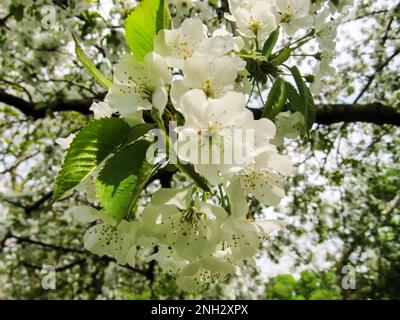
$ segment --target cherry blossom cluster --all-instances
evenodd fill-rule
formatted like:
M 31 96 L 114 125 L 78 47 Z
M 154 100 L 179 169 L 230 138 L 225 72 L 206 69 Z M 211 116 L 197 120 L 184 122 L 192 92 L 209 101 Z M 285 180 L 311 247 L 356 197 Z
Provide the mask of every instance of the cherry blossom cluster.
M 154 49 L 140 61 L 132 54 L 125 54 L 115 67 L 113 83 L 104 101 L 92 105 L 95 118 L 104 118 L 117 114 L 132 126 L 144 123 L 144 113 L 152 116 L 160 129 L 167 133 L 164 122 L 175 120 L 177 139 L 169 141 L 179 162 L 192 164 L 196 172 L 206 180 L 211 189 L 207 192 L 195 185 L 160 189 L 153 194 L 150 202 L 138 209 L 134 220 L 117 223 L 106 212 L 89 207 L 80 207 L 73 210 L 74 217 L 83 222 L 103 221 L 90 227 L 84 237 L 85 248 L 96 254 L 113 256 L 119 264 L 135 265 L 138 245 L 148 249 L 148 260 L 156 259 L 163 271 L 176 276 L 178 285 L 185 290 L 192 290 L 204 284 L 228 279 L 232 274 L 239 273 L 244 261 L 254 258 L 262 242 L 283 225 L 279 220 L 255 220 L 249 211 L 248 198 L 253 197 L 265 206 L 276 206 L 284 196 L 284 177 L 293 175 L 295 170 L 291 160 L 277 151 L 285 138 L 296 138 L 305 118 L 299 113 L 282 112 L 273 119 L 264 118 L 256 120 L 248 107 L 252 92 L 249 80 L 252 76 L 247 69 L 245 51 L 256 51 L 263 46 L 273 31 L 280 27 L 287 42 L 300 33 L 303 37 L 314 36 L 320 47 L 319 62 L 315 69 L 313 90 L 318 90 L 323 76 L 331 74 L 335 71 L 330 65 L 334 55 L 337 20 L 332 20 L 334 13 L 332 7 L 308 0 L 229 0 L 229 14 L 225 14 L 225 22 L 211 32 L 199 16 L 193 15 L 193 2 L 186 0 L 174 0 L 177 16 L 174 22 L 181 24 L 172 30 L 161 30 L 154 39 Z M 91 180 L 86 180 L 81 189 L 91 195 Z M 169 165 L 167 156 L 160 165 Z M 95 201 L 95 195 L 88 198 Z

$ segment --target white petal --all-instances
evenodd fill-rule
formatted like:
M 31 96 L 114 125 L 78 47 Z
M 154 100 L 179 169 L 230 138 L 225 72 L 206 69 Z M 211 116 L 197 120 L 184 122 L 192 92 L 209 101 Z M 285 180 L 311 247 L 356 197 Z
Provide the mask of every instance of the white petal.
M 139 82 L 144 84 L 147 86 L 151 86 L 151 82 L 148 77 L 144 63 L 137 60 L 133 55 L 129 54 L 125 54 L 118 63 L 115 67 L 114 76 L 114 83 L 119 83 L 128 86 L 133 86 Z
M 145 56 L 144 60 L 146 65 L 147 73 L 149 76 L 154 87 L 158 87 L 170 82 L 172 78 L 171 72 L 169 70 L 165 60 L 162 56 L 154 52 L 150 52 Z
M 222 259 L 221 259 L 214 257 L 207 257 L 202 260 L 202 264 L 204 268 L 214 273 L 231 273 L 235 270 L 232 264 Z
M 118 110 L 122 116 L 138 111 L 143 110 L 150 110 L 152 105 L 151 105 L 150 101 L 141 94 L 136 93 L 134 89 L 130 87 L 118 84 L 114 84 L 110 89 L 106 97 L 106 101 L 114 108 Z
M 215 36 L 214 34 L 214 36 L 206 40 L 204 45 L 199 52 L 200 53 L 210 56 L 220 57 L 225 55 L 234 50 L 235 42 L 234 44 L 233 38 L 231 35 L 221 36 Z
M 269 220 L 263 219 L 265 220 L 257 220 L 256 223 L 258 225 L 261 227 L 267 236 L 276 231 L 280 230 L 284 225 L 285 224 L 281 221 L 277 220 Z
M 168 100 L 168 94 L 165 88 L 166 87 L 157 87 L 152 96 L 152 102 L 154 106 L 159 112 L 161 114 L 163 113 L 164 109 L 167 104 Z
M 246 197 L 246 193 L 242 185 L 239 177 L 233 177 L 229 182 L 229 186 L 225 189 L 228 196 L 232 215 L 235 217 L 242 218 L 246 217 L 249 210 L 249 208 Z
M 204 85 L 204 81 L 209 77 L 209 72 L 211 60 L 208 56 L 195 56 L 185 61 L 183 68 L 184 78 L 184 84 L 188 87 L 192 88 L 203 89 Z
M 177 110 L 182 113 L 182 109 L 181 106 L 180 101 L 182 97 L 190 88 L 186 87 L 182 79 L 172 81 L 170 93 L 171 100 L 176 110 Z
M 64 150 L 68 149 L 70 145 L 75 137 L 75 134 L 70 133 L 67 137 L 63 138 L 57 138 L 55 141 L 57 144 L 61 146 Z
M 256 162 L 258 163 L 260 168 L 268 168 L 276 171 L 283 175 L 287 176 L 291 176 L 295 174 L 295 169 L 292 162 L 288 156 L 278 154 L 276 149 L 274 150 L 267 150 L 259 154 L 256 158 Z
M 183 210 L 188 208 L 191 200 L 191 196 L 193 192 L 192 188 L 175 189 L 171 188 L 162 188 L 152 195 L 152 203 L 155 205 L 159 205 L 163 204 L 168 205 L 174 205 Z
M 220 99 L 210 99 L 208 104 L 206 118 L 210 121 L 214 122 L 216 121 L 220 122 L 226 126 L 228 126 L 237 120 L 238 117 L 241 117 L 241 115 L 251 114 L 251 112 L 245 108 L 245 95 L 241 93 L 231 91 L 233 92 L 229 92 Z
M 141 111 L 136 111 L 124 115 L 124 120 L 132 127 L 133 127 L 139 124 L 143 124 L 144 123 L 143 116 L 143 112 Z
M 95 119 L 104 118 L 108 118 L 112 116 L 112 114 L 116 112 L 117 110 L 112 108 L 109 104 L 105 102 L 101 102 L 97 103 L 95 101 L 90 108 L 90 110 L 94 113 L 94 117 Z
M 198 285 L 195 278 L 194 277 L 180 276 L 179 276 L 176 281 L 177 284 L 180 289 L 184 291 L 193 291 Z
M 197 172 L 204 176 L 210 184 L 215 186 L 220 184 L 222 181 L 221 175 L 220 177 L 219 172 L 217 165 L 209 164 L 195 164 L 195 168 Z
M 242 177 L 242 183 L 248 191 L 254 195 L 259 201 L 266 205 L 277 205 L 284 196 L 285 195 L 284 190 L 282 183 L 282 178 L 277 174 L 270 172 L 265 171 L 263 172 L 258 172 L 252 175 Z
M 114 257 L 118 260 L 118 263 L 125 264 L 124 260 L 121 256 L 122 244 L 124 239 L 120 237 L 116 228 L 108 224 L 104 223 L 99 223 L 87 230 L 84 236 L 84 248 L 89 251 L 100 256 L 104 256 L 105 255 L 109 256 Z
M 205 113 L 207 106 L 207 98 L 205 94 L 202 90 L 194 89 L 189 91 L 183 95 L 180 102 L 181 106 L 182 112 L 186 120 L 190 120 L 197 121 L 201 123 L 207 123 L 208 119 Z
M 95 221 L 99 219 L 98 210 L 92 207 L 88 206 L 78 206 L 68 210 L 68 213 L 72 215 L 73 219 L 83 224 Z
M 143 233 L 147 236 L 151 236 L 158 237 L 164 240 L 164 236 L 172 230 L 169 230 L 168 218 L 173 216 L 179 213 L 179 209 L 173 205 L 163 205 L 147 205 L 143 211 L 142 215 L 143 229 Z

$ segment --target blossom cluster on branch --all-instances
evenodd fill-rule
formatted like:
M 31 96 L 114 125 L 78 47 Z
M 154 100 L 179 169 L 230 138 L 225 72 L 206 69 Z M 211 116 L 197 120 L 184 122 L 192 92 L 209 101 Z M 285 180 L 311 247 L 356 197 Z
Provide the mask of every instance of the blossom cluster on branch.
M 318 62 L 314 70 L 311 90 L 318 90 L 322 78 L 335 72 L 330 64 L 334 56 L 336 28 L 339 17 L 337 1 L 284 0 L 229 0 L 229 10 L 222 18 L 217 15 L 223 4 L 175 0 L 171 6 L 172 20 L 166 1 L 143 0 L 126 20 L 127 43 L 132 52 L 124 55 L 115 67 L 113 81 L 106 78 L 88 60 L 77 42 L 77 54 L 81 61 L 109 91 L 104 101 L 92 104 L 94 119 L 82 131 L 58 142 L 68 149 L 63 166 L 55 185 L 55 198 L 72 189 L 84 190 L 91 205 L 72 209 L 77 220 L 92 224 L 84 236 L 84 247 L 95 254 L 113 256 L 119 264 L 135 265 L 138 245 L 148 250 L 148 260 L 155 259 L 163 271 L 176 276 L 178 285 L 188 291 L 210 282 L 227 280 L 232 274 L 240 274 L 240 267 L 256 255 L 262 242 L 284 225 L 280 220 L 254 219 L 253 213 L 249 212 L 248 198 L 253 197 L 263 205 L 276 206 L 284 196 L 284 177 L 293 175 L 295 170 L 291 160 L 282 153 L 284 138 L 306 137 L 315 117 L 315 108 L 311 91 L 297 67 L 287 65 L 292 54 L 314 38 L 319 45 Z M 192 183 L 185 182 L 175 188 L 161 188 L 152 195 L 149 203 L 140 202 L 142 191 L 162 167 L 185 174 Z M 256 121 L 247 104 L 254 101 L 262 103 L 262 118 Z M 204 11 L 214 16 L 218 23 L 204 24 Z M 164 148 L 152 148 L 155 136 L 164 143 Z M 270 91 L 265 102 L 262 94 L 267 87 Z M 145 27 L 153 22 L 152 28 Z

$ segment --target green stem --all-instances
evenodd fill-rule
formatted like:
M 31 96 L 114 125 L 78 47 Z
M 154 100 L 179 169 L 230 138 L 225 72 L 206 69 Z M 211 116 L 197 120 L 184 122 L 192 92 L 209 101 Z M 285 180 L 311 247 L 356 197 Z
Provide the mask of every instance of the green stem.
M 297 46 L 293 48 L 292 49 L 293 52 L 296 48 L 297 49 L 312 39 L 314 34 L 314 30 L 311 30 L 310 32 L 302 37 L 291 43 L 285 46 L 281 49 L 275 53 L 273 54 L 276 56 L 283 50 L 286 48 L 293 46 L 293 45 L 302 41 L 303 41 L 300 45 Z M 309 39 L 306 38 L 310 37 L 309 38 Z M 302 40 L 306 40 L 304 41 Z
M 255 86 L 256 81 L 255 78 L 253 78 L 251 91 L 249 95 L 248 102 L 247 100 L 246 106 L 248 105 L 251 99 Z
M 219 185 L 218 186 L 220 196 L 221 206 L 224 208 L 226 208 L 225 198 L 223 192 L 222 187 L 223 186 Z
M 261 101 L 264 106 L 265 104 L 264 99 L 263 99 L 260 87 L 259 82 L 257 82 L 257 86 L 260 98 Z

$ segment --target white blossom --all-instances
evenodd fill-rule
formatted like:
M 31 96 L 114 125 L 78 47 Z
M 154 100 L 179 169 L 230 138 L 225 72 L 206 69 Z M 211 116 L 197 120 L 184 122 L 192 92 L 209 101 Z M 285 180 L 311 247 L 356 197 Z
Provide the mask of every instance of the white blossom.
M 313 17 L 309 14 L 310 4 L 310 0 L 278 0 L 274 2 L 273 10 L 278 20 L 279 24 L 283 25 L 285 31 L 289 36 L 295 34 L 299 29 L 308 28 L 313 24 Z
M 164 56 L 169 67 L 182 68 L 184 61 L 191 57 L 204 45 L 207 40 L 207 30 L 205 25 L 198 19 L 185 19 L 180 27 L 181 28 L 170 30 L 161 30 L 154 39 L 154 51 L 163 56 Z
M 100 211 L 88 206 L 79 206 L 70 211 L 74 218 L 82 223 L 96 222 L 93 226 L 88 229 L 83 237 L 85 249 L 100 256 L 109 256 L 115 258 L 117 263 L 123 265 L 128 264 L 132 266 L 135 266 L 136 244 L 136 235 L 138 226 L 138 222 L 130 222 L 123 220 L 118 223 L 113 219 L 111 215 L 103 211 Z
M 292 113 L 289 111 L 285 111 L 287 112 L 282 112 L 277 115 L 274 120 L 277 128 L 277 132 L 273 142 L 275 145 L 279 146 L 283 144 L 284 138 L 292 139 L 296 138 L 302 134 L 305 128 L 305 120 L 303 115 L 299 112 Z
M 171 252 L 177 255 L 180 259 L 192 261 L 201 257 L 207 256 L 212 253 L 217 243 L 220 221 L 225 218 L 226 214 L 224 210 L 220 207 L 205 203 L 196 198 L 191 200 L 192 188 L 180 190 L 172 189 L 162 189 L 153 195 L 152 205 L 147 205 L 142 214 L 143 226 L 147 235 L 157 238 L 158 242 L 169 246 Z
M 180 100 L 180 109 L 185 119 L 184 126 L 176 128 L 178 135 L 177 152 L 180 159 L 195 164 L 196 170 L 206 177 L 211 184 L 218 184 L 220 181 L 220 171 L 226 172 L 238 165 L 235 160 L 232 154 L 234 149 L 237 156 L 239 153 L 243 158 L 243 162 L 247 162 L 246 148 L 252 148 L 242 140 L 235 140 L 235 128 L 242 134 L 241 139 L 245 139 L 245 133 L 242 129 L 245 127 L 251 129 L 254 122 L 252 113 L 245 108 L 245 97 L 242 93 L 234 92 L 229 92 L 220 99 L 207 99 L 207 95 L 201 90 L 193 89 L 184 94 Z M 253 131 L 248 134 L 255 134 Z M 184 144 L 188 148 L 183 147 Z
M 211 257 L 204 258 L 189 264 L 181 271 L 177 279 L 177 283 L 179 287 L 183 290 L 187 291 L 191 291 L 195 288 L 205 284 L 210 283 L 217 281 L 222 281 L 227 280 L 229 276 L 235 269 L 233 265 L 227 261 L 223 259 L 211 256 Z
M 315 37 L 319 44 L 321 51 L 329 51 L 331 52 L 335 50 L 336 44 L 335 40 L 336 40 L 338 21 L 334 20 L 329 20 L 331 21 L 326 22 L 326 20 L 329 16 L 329 9 L 324 9 L 317 17 L 315 21 Z
M 250 38 L 255 38 L 261 42 L 267 39 L 268 35 L 277 27 L 277 23 L 275 15 L 273 13 L 270 1 L 262 0 L 236 0 L 234 1 L 229 1 L 231 15 L 226 15 L 226 19 L 236 22 L 238 29 L 242 36 Z
M 183 79 L 183 83 L 187 88 L 186 92 L 190 89 L 201 89 L 210 98 L 220 98 L 229 91 L 233 90 L 236 78 L 237 78 L 239 69 L 243 69 L 246 64 L 239 59 L 240 58 L 227 56 L 218 57 L 202 56 L 195 56 L 185 61 L 182 71 L 184 75 Z
M 254 165 L 248 167 L 243 170 L 244 175 L 241 176 L 242 184 L 247 192 L 252 194 L 261 202 L 267 205 L 277 205 L 285 194 L 283 184 L 283 176 L 290 176 L 294 174 L 294 168 L 292 163 L 289 158 L 289 157 L 278 154 L 275 146 L 271 145 L 270 147 L 256 157 Z
M 310 86 L 310 90 L 315 94 L 319 93 L 320 92 L 322 87 L 322 83 L 325 77 L 330 76 L 332 76 L 336 74 L 336 70 L 332 65 L 332 60 L 334 59 L 334 55 L 333 53 L 328 51 L 325 51 L 320 53 L 319 57 L 320 61 L 317 64 L 313 69 L 313 73 L 314 77 L 313 81 Z
M 114 80 L 113 84 L 106 97 L 106 101 L 114 108 L 118 110 L 123 117 L 128 117 L 142 110 L 149 110 L 154 105 L 161 113 L 167 103 L 168 97 L 165 84 L 169 82 L 172 77 L 163 57 L 153 52 L 146 55 L 143 62 L 136 60 L 134 56 L 129 54 L 124 55 L 120 61 L 115 67 Z

